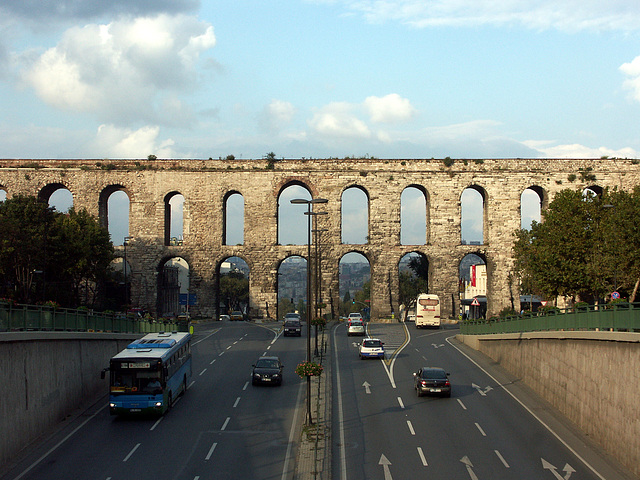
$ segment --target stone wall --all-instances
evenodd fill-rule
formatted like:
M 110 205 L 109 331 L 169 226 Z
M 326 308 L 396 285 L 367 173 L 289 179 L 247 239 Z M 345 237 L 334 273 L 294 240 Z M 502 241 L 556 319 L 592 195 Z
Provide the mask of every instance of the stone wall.
M 637 161 L 612 159 L 508 159 L 456 160 L 451 164 L 435 159 L 305 159 L 268 162 L 263 160 L 0 160 L 0 186 L 8 195 L 25 194 L 48 198 L 57 187 L 71 190 L 76 208 L 85 207 L 106 222 L 107 198 L 114 190 L 124 190 L 130 197 L 130 243 L 127 249 L 127 258 L 132 267 L 132 303 L 156 311 L 157 273 L 163 262 L 172 257 L 183 257 L 191 268 L 191 292 L 197 294 L 198 302 L 195 312 L 204 315 L 216 315 L 217 273 L 221 262 L 229 256 L 240 256 L 251 268 L 250 285 L 251 314 L 255 316 L 275 315 L 277 300 L 277 270 L 282 260 L 292 255 L 306 256 L 306 246 L 278 245 L 277 240 L 278 195 L 288 184 L 304 185 L 312 194 L 330 201 L 321 207 L 329 215 L 319 216 L 317 228 L 327 228 L 322 247 L 322 298 L 339 302 L 339 261 L 344 254 L 355 251 L 366 256 L 371 266 L 372 318 L 386 317 L 398 310 L 398 262 L 408 252 L 420 252 L 428 257 L 430 292 L 438 294 L 443 302 L 443 315 L 455 315 L 458 311 L 458 268 L 460 260 L 468 253 L 477 253 L 486 260 L 488 276 L 488 313 L 492 314 L 511 304 L 511 296 L 517 299 L 517 289 L 509 287 L 509 274 L 513 262 L 511 251 L 513 232 L 520 227 L 520 195 L 530 186 L 542 194 L 542 204 L 547 205 L 557 191 L 570 187 L 614 187 L 629 189 L 640 183 L 640 166 Z M 349 187 L 360 187 L 369 198 L 369 222 L 368 243 L 360 245 L 341 244 L 341 195 Z M 400 245 L 400 200 L 403 190 L 411 185 L 425 191 L 427 207 L 427 242 L 423 245 Z M 461 245 L 461 194 L 468 186 L 479 190 L 484 196 L 484 245 Z M 240 192 L 245 202 L 244 245 L 223 245 L 223 218 L 225 197 L 231 192 Z M 181 246 L 165 246 L 165 197 L 177 191 L 184 196 L 184 240 Z
M 561 412 L 610 455 L 618 460 L 640 478 L 640 424 L 637 395 L 640 390 L 640 333 L 600 332 L 585 332 L 536 332 L 520 334 L 480 335 L 458 335 L 464 342 L 487 355 L 527 385 Z

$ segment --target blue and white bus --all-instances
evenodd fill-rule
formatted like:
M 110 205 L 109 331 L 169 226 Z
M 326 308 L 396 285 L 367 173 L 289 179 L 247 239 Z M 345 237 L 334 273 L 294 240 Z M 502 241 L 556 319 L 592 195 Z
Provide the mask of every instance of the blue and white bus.
M 111 414 L 147 414 L 162 415 L 174 402 L 177 396 L 185 393 L 192 374 L 191 335 L 185 332 L 160 332 L 149 334 L 131 343 L 122 351 L 111 358 L 109 367 L 110 377 L 110 389 L 109 406 Z

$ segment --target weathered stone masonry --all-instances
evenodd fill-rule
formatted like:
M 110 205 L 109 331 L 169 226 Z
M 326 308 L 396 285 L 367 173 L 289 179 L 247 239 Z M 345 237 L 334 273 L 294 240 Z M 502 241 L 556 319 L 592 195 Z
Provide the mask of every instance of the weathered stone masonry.
M 317 216 L 317 228 L 329 229 L 322 237 L 322 298 L 338 303 L 338 264 L 344 254 L 355 251 L 367 256 L 371 266 L 372 318 L 384 317 L 398 311 L 398 262 L 407 252 L 420 252 L 428 257 L 430 291 L 443 299 L 443 315 L 452 315 L 458 309 L 458 264 L 467 253 L 479 253 L 487 262 L 489 315 L 511 305 L 510 294 L 517 298 L 517 288 L 509 285 L 508 275 L 513 263 L 511 248 L 514 231 L 520 227 L 520 197 L 525 188 L 534 188 L 541 196 L 543 208 L 562 188 L 588 187 L 629 189 L 640 183 L 640 167 L 637 161 L 612 159 L 508 159 L 456 160 L 448 167 L 442 160 L 398 159 L 350 159 L 280 160 L 270 164 L 263 160 L 0 160 L 0 186 L 10 197 L 17 194 L 36 195 L 47 198 L 59 187 L 72 191 L 75 208 L 84 208 L 106 221 L 106 203 L 109 193 L 123 189 L 130 197 L 130 243 L 127 249 L 127 259 L 131 266 L 132 300 L 154 312 L 156 303 L 157 272 L 168 258 L 182 257 L 189 263 L 191 275 L 191 291 L 198 296 L 198 313 L 205 315 L 215 315 L 217 272 L 222 261 L 231 255 L 243 258 L 250 267 L 250 298 L 252 315 L 275 315 L 277 302 L 277 270 L 280 263 L 291 255 L 307 256 L 307 246 L 277 245 L 277 205 L 280 192 L 291 184 L 303 185 L 315 196 L 330 200 L 322 208 L 329 215 Z M 369 243 L 361 245 L 341 245 L 341 196 L 344 190 L 354 186 L 364 189 L 369 199 Z M 400 245 L 400 200 L 403 189 L 415 185 L 427 194 L 427 243 L 423 245 Z M 461 194 L 466 187 L 476 188 L 484 197 L 484 245 L 461 245 Z M 223 245 L 223 213 L 225 200 L 230 192 L 242 193 L 245 202 L 244 245 Z M 165 197 L 177 191 L 184 196 L 184 240 L 181 246 L 165 246 Z M 581 172 L 596 176 L 588 180 Z

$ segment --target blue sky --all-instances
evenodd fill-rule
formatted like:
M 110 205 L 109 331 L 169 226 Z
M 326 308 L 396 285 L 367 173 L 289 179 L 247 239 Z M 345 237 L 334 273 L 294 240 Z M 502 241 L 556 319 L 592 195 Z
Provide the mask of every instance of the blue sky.
M 506 3 L 489 0 L 293 0 L 271 1 L 149 0 L 26 0 L 1 2 L 0 13 L 0 158 L 143 158 L 152 153 L 161 158 L 260 158 L 273 151 L 278 158 L 368 156 L 383 158 L 489 157 L 639 157 L 640 148 L 640 2 L 625 0 L 514 0 Z

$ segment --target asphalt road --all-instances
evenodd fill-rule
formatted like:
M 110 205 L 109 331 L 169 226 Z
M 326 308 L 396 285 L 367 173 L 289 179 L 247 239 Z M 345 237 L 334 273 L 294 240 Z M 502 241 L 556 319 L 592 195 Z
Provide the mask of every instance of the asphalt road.
M 300 419 L 305 407 L 305 384 L 294 372 L 294 367 L 306 357 L 306 336 L 285 338 L 277 334 L 281 323 L 260 325 L 241 322 L 225 322 L 198 326 L 192 342 L 193 374 L 187 392 L 167 414 L 160 418 L 124 418 L 110 416 L 106 407 L 108 397 L 33 448 L 3 479 L 46 480 L 93 479 L 98 480 L 239 479 L 293 479 L 296 451 L 300 435 Z M 285 367 L 283 386 L 251 386 L 251 364 L 262 354 L 279 355 Z
M 622 479 L 633 478 L 618 471 L 614 462 L 604 457 L 552 409 L 528 390 L 480 355 L 454 340 L 455 329 L 418 330 L 410 323 L 405 331 L 404 324 L 369 324 L 367 334 L 385 341 L 386 359 L 359 360 L 357 345 L 361 338 L 347 336 L 345 325 L 338 325 L 332 333 L 334 346 L 333 357 L 332 478 L 337 480 L 358 479 L 407 479 L 411 478 L 453 480 L 534 479 L 582 479 Z M 451 398 L 416 397 L 412 374 L 422 366 L 439 366 L 449 372 L 453 388 Z

